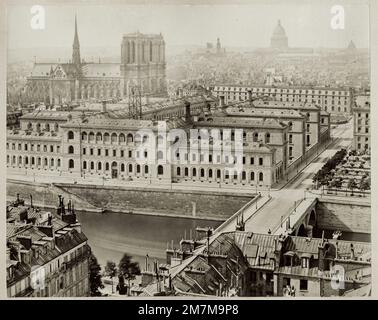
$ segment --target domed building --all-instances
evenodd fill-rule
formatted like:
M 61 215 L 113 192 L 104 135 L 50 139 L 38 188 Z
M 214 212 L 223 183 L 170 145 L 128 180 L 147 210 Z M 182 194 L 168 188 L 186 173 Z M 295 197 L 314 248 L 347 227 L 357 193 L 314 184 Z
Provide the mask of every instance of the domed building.
M 280 49 L 284 49 L 288 48 L 288 39 L 285 31 L 281 24 L 280 20 L 278 20 L 278 23 L 272 35 L 271 40 L 271 48 Z

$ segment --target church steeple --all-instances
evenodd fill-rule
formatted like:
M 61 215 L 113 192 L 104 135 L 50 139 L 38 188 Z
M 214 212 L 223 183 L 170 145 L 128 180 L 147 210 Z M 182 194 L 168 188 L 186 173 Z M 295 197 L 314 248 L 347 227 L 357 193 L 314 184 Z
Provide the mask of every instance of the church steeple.
M 75 16 L 75 31 L 73 45 L 72 59 L 72 63 L 76 65 L 76 66 L 80 66 L 81 62 L 80 53 L 80 47 L 78 35 L 77 28 L 77 22 L 76 13 Z

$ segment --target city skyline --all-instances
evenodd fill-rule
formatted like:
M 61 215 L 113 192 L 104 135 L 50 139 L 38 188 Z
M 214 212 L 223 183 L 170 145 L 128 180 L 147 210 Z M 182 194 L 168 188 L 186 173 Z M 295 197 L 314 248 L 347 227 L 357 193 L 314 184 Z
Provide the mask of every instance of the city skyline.
M 279 19 L 288 37 L 290 47 L 312 47 L 345 48 L 348 44 L 352 40 L 358 48 L 367 48 L 369 40 L 369 18 L 367 5 L 352 5 L 344 6 L 345 12 L 345 30 L 332 30 L 330 26 L 331 12 L 331 5 L 322 4 L 313 6 L 291 5 L 213 5 L 172 5 L 110 6 L 46 6 L 46 30 L 32 30 L 30 26 L 30 6 L 10 6 L 8 12 L 8 50 L 20 48 L 67 47 L 72 41 L 74 17 L 77 13 L 81 46 L 89 48 L 99 46 L 118 46 L 123 34 L 139 31 L 143 33 L 162 32 L 168 46 L 188 46 L 197 45 L 204 46 L 208 42 L 215 42 L 219 36 L 223 46 L 228 47 L 255 48 L 268 47 L 271 35 Z M 96 29 L 86 27 L 102 19 L 102 23 L 93 25 L 100 26 Z M 204 30 L 203 26 L 206 23 L 209 27 Z M 96 38 L 92 36 L 93 32 L 97 34 Z

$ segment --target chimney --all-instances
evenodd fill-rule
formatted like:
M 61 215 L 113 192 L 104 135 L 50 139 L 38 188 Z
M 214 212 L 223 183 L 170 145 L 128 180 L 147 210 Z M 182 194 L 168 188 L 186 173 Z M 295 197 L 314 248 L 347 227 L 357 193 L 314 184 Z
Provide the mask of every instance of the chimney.
M 325 271 L 325 248 L 324 233 L 324 229 L 322 232 L 322 238 L 321 242 L 318 247 L 318 255 L 319 265 L 318 267 L 319 271 Z
M 54 235 L 53 229 L 51 225 L 46 226 L 44 225 L 39 225 L 38 228 L 38 230 L 44 233 L 47 237 L 51 237 L 51 239 Z

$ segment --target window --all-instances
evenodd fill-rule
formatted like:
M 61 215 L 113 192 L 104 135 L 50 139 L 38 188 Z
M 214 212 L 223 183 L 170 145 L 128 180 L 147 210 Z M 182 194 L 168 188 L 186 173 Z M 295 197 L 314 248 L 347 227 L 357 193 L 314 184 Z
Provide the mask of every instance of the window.
M 309 259 L 305 257 L 301 259 L 301 262 L 302 268 L 308 268 L 309 266 Z
M 73 154 L 74 152 L 74 147 L 73 146 L 69 146 L 68 151 L 69 154 Z
M 308 280 L 300 279 L 300 290 L 303 291 L 307 291 L 308 289 Z
M 94 153 L 93 148 L 90 148 L 90 155 L 93 155 Z
M 266 136 L 265 143 L 270 143 L 270 133 L 267 133 Z
M 263 180 L 263 174 L 261 171 L 259 174 L 259 181 L 262 182 Z
M 254 159 L 252 156 L 250 159 L 250 164 L 253 165 L 254 165 Z
M 260 157 L 259 160 L 259 165 L 262 166 L 263 164 L 263 158 Z
M 116 150 L 113 150 L 113 157 L 116 157 Z
M 163 167 L 164 166 L 160 165 L 158 167 L 158 175 L 163 175 Z
M 69 167 L 70 169 L 74 168 L 74 161 L 75 160 L 71 159 L 69 161 Z
M 101 156 L 101 149 L 96 150 L 99 152 L 97 152 L 98 156 Z
M 74 139 L 74 135 L 73 131 L 69 131 L 68 134 L 68 138 L 69 140 Z

